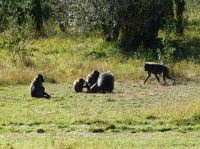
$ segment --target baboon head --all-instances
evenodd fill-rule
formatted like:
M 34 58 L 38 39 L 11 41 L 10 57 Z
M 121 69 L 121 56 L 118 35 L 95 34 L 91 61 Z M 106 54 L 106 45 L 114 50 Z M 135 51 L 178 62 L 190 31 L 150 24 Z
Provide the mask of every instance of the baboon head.
M 44 82 L 44 77 L 40 74 L 38 74 L 37 77 L 37 81 L 40 82 Z
M 149 63 L 145 63 L 144 67 L 145 71 L 148 71 L 149 69 Z
M 78 78 L 80 79 L 78 80 L 79 84 L 83 86 L 85 82 L 86 81 L 82 78 Z
M 86 81 L 82 78 L 80 78 L 76 80 L 75 79 L 73 87 L 76 93 L 77 92 L 82 92 L 82 91 L 85 86 L 84 85 Z
M 97 83 L 98 78 L 100 73 L 98 70 L 94 70 L 89 74 L 88 75 L 86 78 L 86 80 L 88 87 L 89 87 L 93 86 L 96 82 Z

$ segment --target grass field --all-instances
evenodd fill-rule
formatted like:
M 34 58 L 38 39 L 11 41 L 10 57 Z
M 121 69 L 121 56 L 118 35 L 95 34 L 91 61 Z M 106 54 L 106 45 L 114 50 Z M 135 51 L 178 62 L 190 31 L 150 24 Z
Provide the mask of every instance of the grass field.
M 145 86 L 141 87 L 142 80 L 138 82 L 116 82 L 115 91 L 113 94 L 90 94 L 82 93 L 78 94 L 73 92 L 71 84 L 46 84 L 46 90 L 53 95 L 53 99 L 47 100 L 30 98 L 28 92 L 28 85 L 2 86 L 0 88 L 1 93 L 0 98 L 0 115 L 1 119 L 0 124 L 0 143 L 2 148 L 57 148 L 131 148 L 133 147 L 168 148 L 176 146 L 176 148 L 200 148 L 200 142 L 198 138 L 200 130 L 200 100 L 199 96 L 200 92 L 199 88 L 200 81 L 192 81 L 184 82 L 175 86 L 171 85 L 160 85 L 154 79 Z
M 190 148 L 200 148 L 200 67 L 199 63 L 200 53 L 200 13 L 199 9 L 194 9 L 199 2 L 196 0 L 192 7 L 188 9 L 186 14 L 187 18 L 185 33 L 185 37 L 173 37 L 178 43 L 179 52 L 188 55 L 188 58 L 169 64 L 171 73 L 177 80 L 177 85 L 171 85 L 170 80 L 168 85 L 158 84 L 154 77 L 144 86 L 141 85 L 145 76 L 143 65 L 146 59 L 135 55 L 126 55 L 121 49 L 117 47 L 117 43 L 105 43 L 99 36 L 81 37 L 52 37 L 32 40 L 24 47 L 31 51 L 18 54 L 15 62 L 12 61 L 8 52 L 4 50 L 0 50 L 0 149 L 6 149 L 49 148 L 68 149 L 81 148 L 85 149 L 92 148 L 159 148 Z M 97 69 L 102 72 L 110 70 L 114 73 L 116 80 L 114 93 L 110 94 L 98 94 L 76 93 L 72 90 L 73 80 L 79 77 L 85 77 L 92 69 Z M 49 100 L 31 98 L 29 94 L 29 85 L 32 79 L 38 73 L 42 73 L 45 77 L 45 83 L 46 91 L 53 97 Z M 162 31 L 158 37 L 163 36 Z

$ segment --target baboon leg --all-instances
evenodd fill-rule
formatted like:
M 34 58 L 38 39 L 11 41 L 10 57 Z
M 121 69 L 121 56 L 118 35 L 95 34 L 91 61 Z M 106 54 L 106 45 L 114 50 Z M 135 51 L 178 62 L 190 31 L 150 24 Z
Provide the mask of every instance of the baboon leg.
M 166 84 L 166 77 L 164 73 L 163 75 L 163 79 Z
M 155 76 L 158 82 L 160 83 L 160 80 L 157 74 L 155 74 Z
M 170 74 L 166 74 L 166 77 L 169 79 L 173 80 L 175 84 L 175 79 L 172 77 L 168 75 Z
M 52 97 L 51 96 L 45 92 L 44 93 L 44 98 L 48 99 Z
M 151 73 L 148 73 L 148 74 L 143 84 L 145 84 L 151 75 Z

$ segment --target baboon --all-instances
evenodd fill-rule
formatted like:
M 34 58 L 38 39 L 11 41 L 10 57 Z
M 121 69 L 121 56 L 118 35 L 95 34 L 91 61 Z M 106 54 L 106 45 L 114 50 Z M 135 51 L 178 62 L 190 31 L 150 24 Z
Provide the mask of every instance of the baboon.
M 41 98 L 45 98 L 47 99 L 51 97 L 50 95 L 45 92 L 45 89 L 43 85 L 42 84 L 44 81 L 44 79 L 42 75 L 40 74 L 38 74 L 33 80 L 30 86 L 30 91 L 31 97 Z
M 169 75 L 169 69 L 166 65 L 162 64 L 152 63 L 145 63 L 144 68 L 146 72 L 147 70 L 148 74 L 145 80 L 144 79 L 144 84 L 145 84 L 147 80 L 148 80 L 152 73 L 153 74 L 154 74 L 158 82 L 160 83 L 160 78 L 159 80 L 158 74 L 162 74 L 163 75 L 163 79 L 166 84 L 166 78 L 173 80 L 175 84 L 175 79 Z
M 73 87 L 76 93 L 77 92 L 82 92 L 84 87 L 87 87 L 83 85 L 87 82 L 82 78 L 80 78 L 76 80 L 75 79 Z
M 98 70 L 93 70 L 91 73 L 90 72 L 86 78 L 86 85 L 88 90 L 96 83 L 97 83 L 98 78 L 100 73 Z
M 96 83 L 91 87 L 89 88 L 88 92 L 91 93 L 108 93 L 106 92 L 111 93 L 113 91 L 114 87 L 114 75 L 110 72 L 104 72 L 106 73 L 101 73 L 98 78 L 97 83 Z

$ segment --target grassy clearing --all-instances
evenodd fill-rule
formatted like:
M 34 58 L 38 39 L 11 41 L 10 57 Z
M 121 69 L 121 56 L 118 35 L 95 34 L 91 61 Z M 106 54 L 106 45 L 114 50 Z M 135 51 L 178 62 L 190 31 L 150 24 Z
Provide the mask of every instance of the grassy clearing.
M 177 78 L 177 85 L 160 85 L 152 78 L 144 88 L 141 84 L 145 76 L 143 66 L 145 59 L 139 58 L 124 54 L 116 45 L 116 43 L 105 43 L 100 37 L 78 38 L 62 38 L 56 37 L 40 39 L 31 41 L 27 46 L 30 52 L 24 55 L 23 60 L 17 64 L 13 64 L 5 51 L 0 51 L 0 148 L 108 148 L 195 148 L 199 148 L 200 144 L 199 138 L 200 126 L 200 92 L 199 88 L 200 84 L 200 67 L 198 58 L 200 49 L 200 24 L 199 11 L 194 12 L 194 9 L 192 13 L 187 13 L 188 19 L 185 36 L 177 39 L 183 55 L 186 54 L 190 55 L 190 59 L 180 61 L 169 65 L 172 70 L 172 74 Z M 115 92 L 112 94 L 96 94 L 74 93 L 72 89 L 72 81 L 78 77 L 84 77 L 93 69 L 98 69 L 102 71 L 110 70 L 115 74 L 116 80 Z M 45 75 L 47 82 L 45 85 L 48 93 L 52 94 L 52 100 L 42 100 L 31 98 L 28 93 L 30 83 L 33 77 L 39 72 Z
M 31 146 L 31 148 L 62 148 L 68 146 L 72 148 L 84 148 L 87 146 L 90 148 L 120 148 L 124 146 L 125 148 L 134 147 L 145 147 L 147 144 L 153 148 L 157 148 L 161 147 L 166 148 L 176 146 L 180 148 L 195 147 L 199 146 L 199 141 L 195 138 L 200 130 L 200 105 L 199 96 L 200 92 L 199 88 L 200 82 L 190 81 L 186 83 L 173 86 L 162 86 L 153 81 L 144 87 L 140 86 L 140 82 L 119 82 L 118 80 L 114 94 L 88 94 L 82 93 L 78 94 L 73 92 L 70 84 L 46 84 L 46 90 L 54 95 L 51 100 L 40 100 L 29 97 L 27 85 L 1 86 L 0 105 L 1 109 L 0 116 L 1 117 L 0 124 L 0 143 L 2 147 L 27 148 Z M 191 137 L 188 142 L 183 142 L 187 137 Z
M 148 148 L 152 149 L 157 148 L 162 148 L 166 149 L 171 148 L 179 148 L 183 149 L 192 148 L 198 148 L 200 144 L 198 139 L 199 135 L 199 132 L 187 133 L 172 132 L 156 133 L 152 132 L 152 133 L 124 133 L 118 134 L 120 133 L 95 134 L 87 133 L 82 133 L 78 134 L 71 133 L 67 135 L 61 133 L 43 134 L 38 135 L 34 133 L 28 134 L 24 134 L 20 135 L 15 133 L 15 138 L 11 137 L 12 136 L 6 135 L 14 140 L 15 145 L 7 144 L 1 148 L 8 148 L 12 147 L 17 148 L 36 148 L 40 149 L 49 148 L 54 148 L 58 149 L 63 148 L 72 148 L 70 149 L 77 148 L 82 149 L 86 148 L 90 149 L 97 148 L 113 148 L 117 149 L 124 148 Z M 26 140 L 26 142 L 23 141 Z
M 32 56 L 27 58 L 28 61 L 24 61 L 17 65 L 13 65 L 9 62 L 5 53 L 1 53 L 1 57 L 0 82 L 5 83 L 13 84 L 24 83 L 30 82 L 33 77 L 39 72 L 43 73 L 47 78 L 48 82 L 71 82 L 78 77 L 82 76 L 85 77 L 88 73 L 94 69 L 98 69 L 101 71 L 105 71 L 112 70 L 115 74 L 117 78 L 121 78 L 128 77 L 138 79 L 143 76 L 143 69 L 142 60 L 130 59 L 121 58 L 116 56 L 112 56 L 113 53 L 118 50 L 114 44 L 108 44 L 104 43 L 102 39 L 98 38 L 89 38 L 85 39 L 83 38 L 75 40 L 71 39 L 66 39 L 55 38 L 51 39 L 41 39 L 34 42 L 28 46 L 33 49 Z M 26 74 L 25 76 L 21 76 L 21 74 Z M 26 66 L 28 62 L 28 67 Z M 109 50 L 106 52 L 104 51 Z
M 114 43 L 104 43 L 102 39 L 98 38 L 89 38 L 85 39 L 83 38 L 75 40 L 69 39 L 64 39 L 54 38 L 52 39 L 41 39 L 33 42 L 29 45 L 32 50 L 31 55 L 33 56 L 28 56 L 20 63 L 16 65 L 11 63 L 5 53 L 3 52 L 0 53 L 0 83 L 3 84 L 22 84 L 30 82 L 35 75 L 40 72 L 46 76 L 47 81 L 54 83 L 55 82 L 73 82 L 76 78 L 81 77 L 85 77 L 88 73 L 94 69 L 100 70 L 101 72 L 111 70 L 115 75 L 117 79 L 122 80 L 128 78 L 131 80 L 138 80 L 144 78 L 145 76 L 143 65 L 145 61 L 144 59 L 138 59 L 135 57 L 131 57 L 123 55 Z M 200 65 L 191 60 L 184 60 L 173 64 L 175 65 L 170 65 L 173 75 L 179 78 L 196 78 L 200 77 Z

